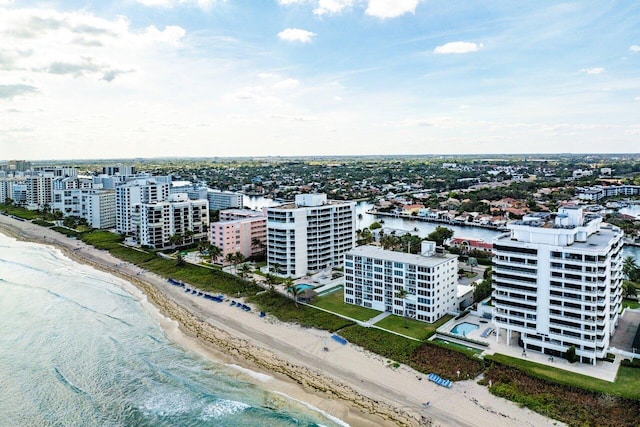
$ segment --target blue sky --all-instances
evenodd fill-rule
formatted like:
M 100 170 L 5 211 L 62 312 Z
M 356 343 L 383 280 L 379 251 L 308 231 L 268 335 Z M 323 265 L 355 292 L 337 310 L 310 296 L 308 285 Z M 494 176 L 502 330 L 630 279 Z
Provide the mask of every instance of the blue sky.
M 523 2 L 503 1 L 365 0 L 203 0 L 43 1 L 0 0 L 0 157 L 33 159 L 183 156 L 221 156 L 598 152 L 637 152 L 640 140 L 640 5 L 637 1 Z

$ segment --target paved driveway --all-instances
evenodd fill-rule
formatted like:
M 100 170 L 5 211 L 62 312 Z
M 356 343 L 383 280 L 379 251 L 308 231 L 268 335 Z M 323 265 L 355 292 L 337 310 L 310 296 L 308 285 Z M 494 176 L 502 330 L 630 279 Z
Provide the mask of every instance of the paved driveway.
M 619 318 L 619 324 L 610 343 L 610 346 L 625 351 L 632 352 L 632 345 L 636 332 L 640 326 L 640 311 L 634 311 L 626 310 L 623 316 Z

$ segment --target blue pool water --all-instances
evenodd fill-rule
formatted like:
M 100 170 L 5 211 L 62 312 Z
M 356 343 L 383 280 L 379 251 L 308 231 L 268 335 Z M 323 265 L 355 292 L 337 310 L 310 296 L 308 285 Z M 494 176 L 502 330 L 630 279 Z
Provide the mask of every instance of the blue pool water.
M 457 325 L 451 329 L 451 333 L 459 335 L 465 336 L 471 332 L 479 328 L 479 325 L 474 324 L 466 322 Z
M 313 289 L 314 287 L 314 286 L 310 284 L 306 284 L 303 283 L 295 285 L 295 286 L 298 291 L 302 291 L 308 289 Z

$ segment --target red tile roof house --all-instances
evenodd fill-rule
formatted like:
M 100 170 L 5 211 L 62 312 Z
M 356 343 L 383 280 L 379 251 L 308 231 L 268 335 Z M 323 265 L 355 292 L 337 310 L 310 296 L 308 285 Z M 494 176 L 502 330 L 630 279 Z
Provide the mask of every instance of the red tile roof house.
M 465 238 L 452 238 L 449 242 L 449 246 L 452 246 L 460 248 L 462 253 L 467 253 L 473 250 L 479 250 L 487 252 L 491 252 L 493 247 L 492 243 L 488 243 L 481 239 Z

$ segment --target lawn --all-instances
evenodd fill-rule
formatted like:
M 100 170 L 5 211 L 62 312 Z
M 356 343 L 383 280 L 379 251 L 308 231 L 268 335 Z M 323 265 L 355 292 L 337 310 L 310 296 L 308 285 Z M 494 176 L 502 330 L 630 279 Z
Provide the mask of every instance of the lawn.
M 377 316 L 381 312 L 371 309 L 350 304 L 345 304 L 343 298 L 343 291 L 338 291 L 316 298 L 312 305 L 361 321 L 365 321 Z
M 0 205 L 0 211 L 3 211 L 20 218 L 30 220 L 42 217 L 39 212 L 33 211 L 27 209 L 14 206 L 10 205 Z
M 628 299 L 624 299 L 622 302 L 622 306 L 623 310 L 625 308 L 635 309 L 640 308 L 640 302 L 633 300 Z
M 495 354 L 484 358 L 494 360 L 502 364 L 520 369 L 533 377 L 551 381 L 566 386 L 576 387 L 585 390 L 619 396 L 631 399 L 640 399 L 640 381 L 640 368 L 621 367 L 619 368 L 617 377 L 614 383 L 553 367 L 515 358 L 500 354 Z
M 448 315 L 432 324 L 412 319 L 406 319 L 400 316 L 391 315 L 376 323 L 375 326 L 402 334 L 408 336 L 421 340 L 425 340 L 435 333 L 436 329 L 451 319 L 453 317 Z

